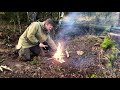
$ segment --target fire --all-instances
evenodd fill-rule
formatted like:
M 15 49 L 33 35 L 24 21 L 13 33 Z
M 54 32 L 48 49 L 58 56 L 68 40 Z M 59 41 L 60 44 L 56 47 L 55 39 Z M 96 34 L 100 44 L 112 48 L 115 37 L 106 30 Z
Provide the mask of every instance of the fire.
M 61 63 L 65 62 L 63 59 L 64 55 L 62 51 L 62 47 L 60 43 L 58 43 L 57 51 L 56 52 L 53 57 L 55 60 L 60 62 Z

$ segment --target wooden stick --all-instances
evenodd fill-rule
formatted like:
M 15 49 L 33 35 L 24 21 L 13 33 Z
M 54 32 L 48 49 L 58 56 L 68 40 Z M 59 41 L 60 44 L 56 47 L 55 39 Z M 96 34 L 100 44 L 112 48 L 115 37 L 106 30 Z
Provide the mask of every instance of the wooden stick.
M 67 50 L 65 51 L 67 56 L 68 58 L 69 56 L 69 54 Z
M 3 60 L 0 60 L 0 64 L 1 63 L 6 60 L 4 60 L 4 58 Z
M 55 59 L 53 58 L 48 58 L 48 60 Z

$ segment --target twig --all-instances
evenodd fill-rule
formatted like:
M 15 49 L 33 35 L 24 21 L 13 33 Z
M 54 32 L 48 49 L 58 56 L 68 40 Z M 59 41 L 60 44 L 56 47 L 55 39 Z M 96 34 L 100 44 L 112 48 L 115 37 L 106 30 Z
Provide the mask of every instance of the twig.
M 69 56 L 69 54 L 67 50 L 65 51 L 67 56 L 68 58 Z
M 4 59 L 0 61 L 1 64 L 4 60 L 5 61 Z
M 49 58 L 46 60 L 50 60 L 54 58 Z

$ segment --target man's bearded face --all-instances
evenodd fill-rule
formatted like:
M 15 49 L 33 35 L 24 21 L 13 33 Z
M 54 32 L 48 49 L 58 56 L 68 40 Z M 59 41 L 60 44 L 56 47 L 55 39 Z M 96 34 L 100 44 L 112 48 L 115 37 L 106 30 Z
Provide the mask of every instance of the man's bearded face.
M 46 25 L 46 29 L 49 31 L 50 31 L 54 28 L 53 27 L 52 25 L 47 23 Z

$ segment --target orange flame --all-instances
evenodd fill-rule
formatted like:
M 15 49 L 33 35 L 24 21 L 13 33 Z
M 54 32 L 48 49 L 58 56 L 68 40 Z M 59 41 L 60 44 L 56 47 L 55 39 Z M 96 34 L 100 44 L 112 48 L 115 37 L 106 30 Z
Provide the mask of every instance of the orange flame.
M 56 52 L 53 57 L 54 59 L 55 57 L 55 60 L 60 62 L 61 63 L 65 62 L 63 59 L 64 56 L 62 52 L 62 47 L 60 43 L 58 43 L 57 51 Z

